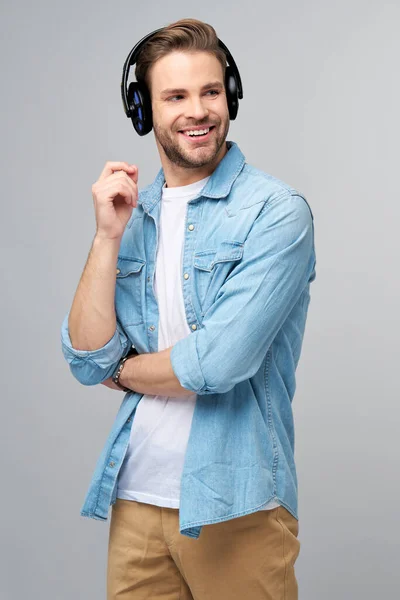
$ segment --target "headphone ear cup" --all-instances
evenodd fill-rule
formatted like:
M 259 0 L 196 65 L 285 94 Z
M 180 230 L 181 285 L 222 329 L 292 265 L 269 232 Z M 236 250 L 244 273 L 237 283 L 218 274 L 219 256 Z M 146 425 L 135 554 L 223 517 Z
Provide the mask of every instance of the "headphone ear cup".
M 232 67 L 228 65 L 225 72 L 225 87 L 230 120 L 234 120 L 236 118 L 238 111 L 239 100 L 238 99 L 238 87 L 236 78 Z
M 149 93 L 146 86 L 140 82 L 131 82 L 128 88 L 127 99 L 129 112 L 129 116 L 136 131 L 141 137 L 147 134 L 151 131 L 153 126 L 150 94 Z

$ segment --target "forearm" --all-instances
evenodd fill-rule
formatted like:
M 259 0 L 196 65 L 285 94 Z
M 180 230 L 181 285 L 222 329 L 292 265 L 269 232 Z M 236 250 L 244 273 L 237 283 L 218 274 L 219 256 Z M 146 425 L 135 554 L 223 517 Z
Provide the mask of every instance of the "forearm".
M 171 347 L 158 352 L 140 354 L 128 359 L 125 363 L 119 380 L 122 385 L 137 392 L 145 394 L 178 397 L 192 395 L 194 392 L 182 387 L 176 377 L 172 368 L 170 358 Z
M 103 346 L 114 334 L 116 327 L 115 301 L 116 267 L 120 244 L 120 240 L 106 240 L 95 237 L 83 272 L 76 291 L 70 312 L 68 322 L 69 333 L 73 347 L 80 350 L 95 350 Z

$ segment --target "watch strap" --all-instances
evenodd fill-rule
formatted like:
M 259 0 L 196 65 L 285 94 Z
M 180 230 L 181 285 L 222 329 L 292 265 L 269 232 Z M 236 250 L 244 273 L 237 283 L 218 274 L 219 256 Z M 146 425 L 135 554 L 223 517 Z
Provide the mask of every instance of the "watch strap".
M 125 364 L 126 360 L 134 356 L 138 355 L 138 353 L 135 349 L 131 349 L 128 354 L 119 361 L 117 369 L 112 378 L 114 383 L 117 387 L 123 391 L 128 392 L 132 391 L 131 389 L 127 388 L 121 384 L 120 384 L 119 380 L 120 376 Z

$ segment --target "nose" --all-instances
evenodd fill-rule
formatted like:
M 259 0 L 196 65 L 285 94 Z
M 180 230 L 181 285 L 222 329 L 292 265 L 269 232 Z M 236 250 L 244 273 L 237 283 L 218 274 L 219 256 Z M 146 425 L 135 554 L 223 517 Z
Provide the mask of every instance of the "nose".
M 206 117 L 209 113 L 208 109 L 202 99 L 197 97 L 193 97 L 186 103 L 185 118 L 192 118 L 200 121 Z

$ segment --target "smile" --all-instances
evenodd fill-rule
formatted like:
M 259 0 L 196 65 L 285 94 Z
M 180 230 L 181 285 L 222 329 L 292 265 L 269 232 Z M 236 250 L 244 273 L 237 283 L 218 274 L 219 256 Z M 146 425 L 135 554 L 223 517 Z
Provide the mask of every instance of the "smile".
M 192 135 L 180 131 L 179 133 L 190 143 L 197 143 L 201 142 L 206 141 L 211 137 L 211 135 L 215 128 L 215 126 L 212 126 L 207 133 L 203 134 L 196 134 Z

